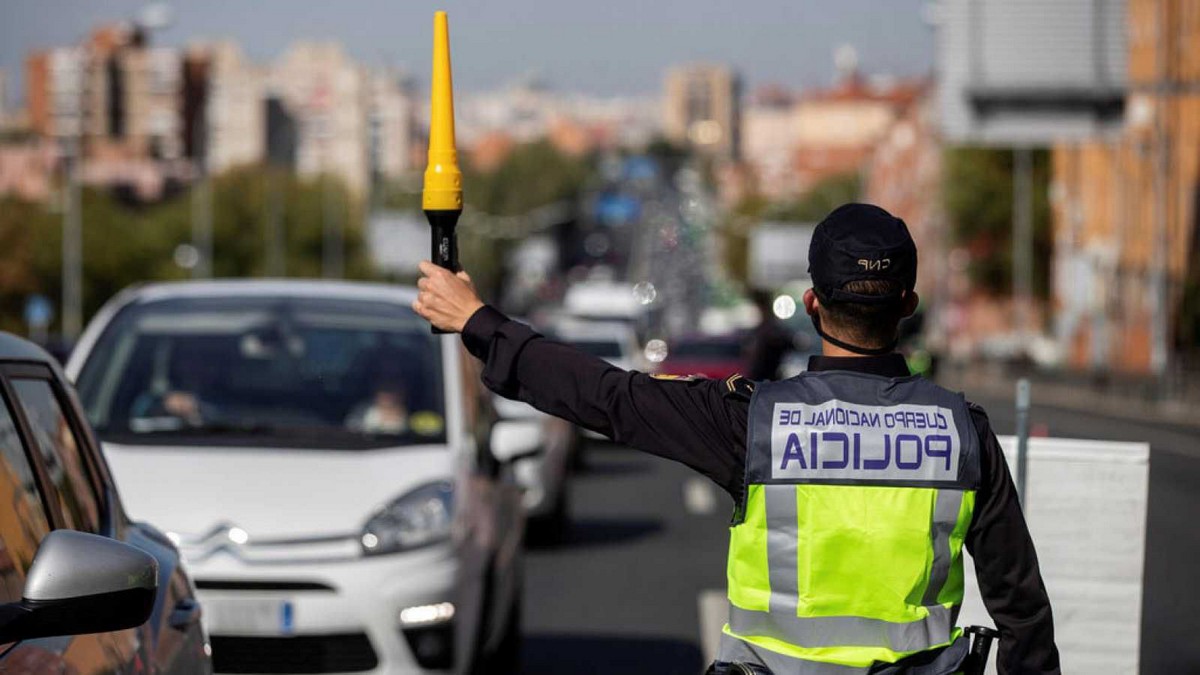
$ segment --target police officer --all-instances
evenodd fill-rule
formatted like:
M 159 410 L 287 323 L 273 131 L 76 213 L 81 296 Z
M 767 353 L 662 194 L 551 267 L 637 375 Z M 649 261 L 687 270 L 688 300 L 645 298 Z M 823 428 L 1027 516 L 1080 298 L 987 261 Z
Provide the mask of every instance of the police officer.
M 815 287 L 804 295 L 805 308 L 823 339 L 823 355 L 811 358 L 807 372 L 782 382 L 756 384 L 743 378 L 666 380 L 618 368 L 546 338 L 479 301 L 466 274 L 455 275 L 425 262 L 414 310 L 442 329 L 460 332 L 466 348 L 484 363 L 483 382 L 491 389 L 650 453 L 682 462 L 715 481 L 736 503 L 727 567 L 730 614 L 712 673 L 832 674 L 901 673 L 934 675 L 958 671 L 967 652 L 966 639 L 955 625 L 963 594 L 962 549 L 971 551 L 983 600 L 1000 633 L 997 661 L 1000 673 L 1058 673 L 1059 667 L 1050 606 L 1010 474 L 985 412 L 959 395 L 909 374 L 903 357 L 894 352 L 898 323 L 916 309 L 917 249 L 903 221 L 870 204 L 847 204 L 830 213 L 815 229 L 809 252 L 809 270 Z

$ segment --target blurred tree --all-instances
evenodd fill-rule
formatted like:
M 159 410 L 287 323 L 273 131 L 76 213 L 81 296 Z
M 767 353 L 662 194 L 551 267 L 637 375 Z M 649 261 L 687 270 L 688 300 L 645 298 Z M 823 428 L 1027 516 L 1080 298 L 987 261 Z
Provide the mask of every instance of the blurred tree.
M 1200 369 L 1200 265 L 1193 263 L 1183 281 L 1183 291 L 1178 316 L 1176 347 L 1194 368 Z M 1191 257 L 1192 261 L 1200 260 L 1200 231 L 1197 231 L 1193 244 L 1196 254 Z
M 287 276 L 321 276 L 324 199 L 331 198 L 343 226 L 346 278 L 373 278 L 362 235 L 362 209 L 339 183 L 326 192 L 319 179 L 301 180 L 284 171 L 244 166 L 213 178 L 214 277 L 264 276 L 267 272 L 268 217 L 268 189 L 278 190 Z M 175 263 L 176 248 L 191 241 L 191 194 L 182 194 L 152 206 L 128 207 L 108 191 L 85 189 L 82 196 L 84 299 L 85 316 L 90 317 L 103 303 L 126 286 L 141 282 L 190 278 L 190 271 Z M 61 215 L 49 212 L 44 205 L 6 199 L 0 202 L 0 243 L 8 254 L 0 279 L 0 327 L 23 332 L 22 311 L 26 297 L 38 292 L 58 303 L 61 293 Z
M 24 332 L 23 311 L 26 300 L 30 295 L 44 291 L 41 286 L 34 255 L 38 241 L 48 229 L 58 226 L 58 221 L 39 204 L 26 201 L 10 196 L 0 199 L 0 250 L 4 250 L 4 264 L 0 266 L 0 329 L 17 332 Z
M 744 284 L 748 278 L 749 237 L 759 222 L 817 222 L 838 206 L 858 199 L 861 187 L 860 176 L 856 173 L 849 173 L 824 179 L 806 193 L 793 199 L 778 201 L 772 201 L 760 194 L 749 195 L 736 206 L 721 228 L 721 234 L 723 241 L 724 265 L 730 278 Z
M 818 222 L 834 209 L 846 203 L 855 201 L 859 198 L 861 190 L 861 179 L 857 173 L 848 173 L 824 179 L 803 195 L 796 199 L 768 205 L 761 217 L 765 220 L 791 222 Z
M 534 142 L 516 146 L 493 172 L 481 173 L 469 169 L 464 177 L 464 195 L 467 205 L 485 213 L 497 215 L 521 215 L 538 207 L 562 200 L 575 200 L 591 172 L 591 163 L 588 159 L 569 156 L 559 151 L 547 140 L 539 140 Z
M 953 241 L 971 253 L 969 273 L 973 281 L 981 287 L 995 294 L 1009 294 L 1012 285 L 1013 152 L 1006 149 L 970 147 L 961 147 L 945 150 L 943 185 L 943 198 Z M 1034 237 L 1033 284 L 1035 296 L 1046 298 L 1049 291 L 1049 271 L 1053 245 L 1051 240 L 1048 189 L 1050 172 L 1048 151 L 1040 150 L 1033 153 L 1033 224 Z

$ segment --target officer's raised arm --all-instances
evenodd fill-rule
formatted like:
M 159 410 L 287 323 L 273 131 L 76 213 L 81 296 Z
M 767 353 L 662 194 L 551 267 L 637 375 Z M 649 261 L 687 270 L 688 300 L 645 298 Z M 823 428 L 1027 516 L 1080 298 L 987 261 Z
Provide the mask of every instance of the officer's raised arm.
M 660 380 L 643 373 L 621 369 L 567 345 L 548 340 L 528 326 L 512 320 L 481 301 L 465 273 L 453 274 L 430 263 L 423 263 L 414 310 L 442 330 L 461 332 L 466 349 L 485 363 L 483 382 L 493 391 L 505 397 L 524 401 L 539 409 L 646 452 L 679 461 L 704 474 L 738 498 L 743 477 L 745 410 L 749 400 L 749 383 L 741 380 Z

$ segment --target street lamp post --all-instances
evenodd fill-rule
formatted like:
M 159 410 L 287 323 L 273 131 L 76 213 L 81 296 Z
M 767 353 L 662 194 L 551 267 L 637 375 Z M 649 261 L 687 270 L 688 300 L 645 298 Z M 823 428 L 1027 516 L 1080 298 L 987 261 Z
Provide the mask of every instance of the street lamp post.
M 213 239 L 212 226 L 212 195 L 210 178 L 208 174 L 209 128 L 208 117 L 211 107 L 210 103 L 211 91 L 206 96 L 193 122 L 193 138 L 194 166 L 196 174 L 192 197 L 191 236 L 193 245 L 198 254 L 197 262 L 191 269 L 192 277 L 199 279 L 212 278 Z
M 1033 332 L 1032 319 L 1033 236 L 1032 151 L 1028 146 L 1018 146 L 1013 151 L 1013 252 L 1013 296 L 1016 312 L 1016 323 L 1022 349 L 1028 350 L 1028 340 Z
M 76 82 L 79 92 L 73 127 L 68 135 L 65 154 L 66 188 L 64 204 L 62 234 L 62 334 L 69 341 L 78 337 L 82 329 L 82 248 L 81 190 L 79 183 L 79 168 L 82 161 L 82 137 L 84 120 L 84 87 L 86 62 L 86 53 L 81 50 Z

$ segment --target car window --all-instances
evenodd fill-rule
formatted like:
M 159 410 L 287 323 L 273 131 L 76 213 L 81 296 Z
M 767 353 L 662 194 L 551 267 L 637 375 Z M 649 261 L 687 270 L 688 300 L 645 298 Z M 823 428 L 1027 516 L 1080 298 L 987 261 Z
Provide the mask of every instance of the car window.
M 12 378 L 10 381 L 31 428 L 37 445 L 44 458 L 43 462 L 57 492 L 67 527 L 96 534 L 100 528 L 100 501 L 95 494 L 89 475 L 81 444 L 72 429 L 48 380 L 28 378 Z
M 44 509 L 40 499 L 33 471 L 9 410 L 0 398 L 0 603 L 15 602 L 22 597 L 25 573 L 31 563 L 40 541 L 49 531 Z
M 309 297 L 248 296 L 240 297 L 172 298 L 129 305 L 108 325 L 87 358 L 76 382 L 80 399 L 96 432 L 105 441 L 134 444 L 251 447 L 257 446 L 362 449 L 443 442 L 445 435 L 441 343 L 410 308 L 397 302 Z

